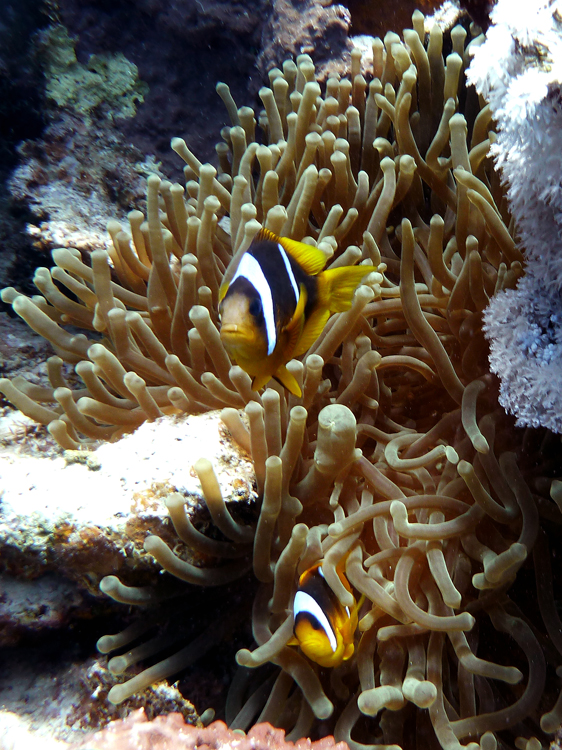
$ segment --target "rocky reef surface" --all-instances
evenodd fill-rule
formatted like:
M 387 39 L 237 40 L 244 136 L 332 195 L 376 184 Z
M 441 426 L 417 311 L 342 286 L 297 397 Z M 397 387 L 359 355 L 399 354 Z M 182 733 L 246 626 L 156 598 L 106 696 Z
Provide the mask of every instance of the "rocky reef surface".
M 23 725 L 47 736 L 70 738 L 73 732 L 87 731 L 143 705 L 151 716 L 178 710 L 193 723 L 198 715 L 177 689 L 161 683 L 118 709 L 105 700 L 116 678 L 107 671 L 107 658 L 86 656 L 83 640 L 89 640 L 88 652 L 101 631 L 90 623 L 115 619 L 115 611 L 99 590 L 100 579 L 114 573 L 131 585 L 149 586 L 161 580 L 160 566 L 142 548 L 146 535 L 155 533 L 177 547 L 177 541 L 162 497 L 177 490 L 189 497 L 190 514 L 195 524 L 205 527 L 209 522 L 199 482 L 191 466 L 202 453 L 212 460 L 225 500 L 243 514 L 251 515 L 255 498 L 253 467 L 249 457 L 230 437 L 216 412 L 186 418 L 166 417 L 145 425 L 116 443 L 105 443 L 88 452 L 61 451 L 41 432 L 22 438 L 15 420 L 11 438 L 5 430 L 0 455 L 0 473 L 2 477 L 2 500 L 0 504 L 0 555 L 3 571 L 0 575 L 0 650 L 4 662 L 0 684 L 0 702 L 6 710 L 21 714 Z M 185 559 L 202 565 L 209 562 L 185 548 Z M 0 710 L 0 735 L 11 721 Z M 193 594 L 190 605 L 196 610 L 201 600 Z
M 246 734 L 240 730 L 230 731 L 224 722 L 217 721 L 205 727 L 196 727 L 186 723 L 180 713 L 170 713 L 148 721 L 144 709 L 137 709 L 126 719 L 112 722 L 107 728 L 76 742 L 69 743 L 53 740 L 42 744 L 43 750 L 193 750 L 198 749 L 211 750 L 349 750 L 345 742 L 336 743 L 330 735 L 314 742 L 304 738 L 294 743 L 284 739 L 285 732 L 266 723 L 257 724 Z M 14 715 L 4 723 L 4 737 L 0 739 L 0 750 L 25 750 L 31 742 L 37 741 L 37 737 L 19 725 L 18 718 Z
M 5 134 L 0 180 L 0 287 L 15 283 L 28 290 L 34 267 L 49 263 L 49 252 L 55 247 L 76 247 L 84 252 L 107 247 L 106 222 L 123 217 L 127 210 L 144 207 L 144 177 L 161 169 L 170 180 L 179 178 L 177 163 L 170 155 L 170 139 L 181 134 L 201 160 L 217 161 L 214 149 L 220 127 L 228 125 L 223 105 L 214 88 L 219 80 L 227 83 L 236 102 L 258 104 L 257 93 L 269 69 L 300 53 L 312 54 L 321 69 L 323 78 L 349 69 L 354 35 L 379 35 L 409 25 L 415 2 L 396 3 L 390 15 L 384 7 L 353 0 L 343 4 L 313 0 L 232 0 L 163 2 L 148 0 L 134 4 L 126 0 L 111 4 L 87 0 L 47 0 L 18 3 L 9 0 L 0 11 L 0 35 L 5 53 L 0 52 L 0 90 L 4 94 L 0 111 L 0 132 Z M 424 0 L 422 11 L 438 10 L 444 24 L 452 25 L 460 12 L 457 2 Z

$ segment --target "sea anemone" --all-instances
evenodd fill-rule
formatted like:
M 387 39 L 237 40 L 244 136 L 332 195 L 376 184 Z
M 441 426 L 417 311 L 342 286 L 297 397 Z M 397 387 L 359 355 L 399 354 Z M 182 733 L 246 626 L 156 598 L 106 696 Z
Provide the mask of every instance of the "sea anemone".
M 188 564 L 155 535 L 147 538 L 145 547 L 172 576 L 203 585 L 219 585 L 245 574 L 250 565 L 259 583 L 251 617 L 256 648 L 239 650 L 236 661 L 247 670 L 271 662 L 277 669 L 248 697 L 235 678 L 227 711 L 233 727 L 246 728 L 258 719 L 287 729 L 289 739 L 308 735 L 317 721 L 356 750 L 432 743 L 431 730 L 446 750 L 468 745 L 493 750 L 501 736 L 518 735 L 517 748 L 537 747 L 536 734 L 554 732 L 562 717 L 562 700 L 555 701 L 554 667 L 560 663 L 562 625 L 555 606 L 547 537 L 561 520 L 560 468 L 550 454 L 548 438 L 516 431 L 498 404 L 496 383 L 489 371 L 481 314 L 496 290 L 512 288 L 523 272 L 523 257 L 516 245 L 499 180 L 487 155 L 493 136 L 490 112 L 464 84 L 463 71 L 469 57 L 465 29 L 458 25 L 450 33 L 451 53 L 443 58 L 443 34 L 437 25 L 426 35 L 423 14 L 415 12 L 411 29 L 373 41 L 372 80 L 362 76 L 360 51 L 353 52 L 350 79 L 330 78 L 322 89 L 307 54 L 270 71 L 270 85 L 258 92 L 265 108 L 256 118 L 251 107 L 236 107 L 225 84 L 217 86 L 232 121 L 216 148 L 220 170 L 198 161 L 181 138 L 171 144 L 185 162 L 186 187 L 149 177 L 147 218 L 133 210 L 127 231 L 112 222 L 113 251 L 92 253 L 91 268 L 73 250 L 54 250 L 55 269 L 38 269 L 35 282 L 44 296 L 29 299 L 11 289 L 2 296 L 59 354 L 48 362 L 52 389 L 35 387 L 20 378 L 0 384 L 7 397 L 29 416 L 45 424 L 62 446 L 73 449 L 93 440 L 114 439 L 143 421 L 178 411 L 197 412 L 220 408 L 227 428 L 253 458 L 260 501 L 257 523 L 240 523 L 225 506 L 211 464 L 203 459 L 194 464 L 221 540 L 194 529 L 179 493 L 166 501 L 179 539 L 218 561 L 205 569 Z M 373 263 L 379 271 L 357 290 L 350 311 L 334 315 L 304 358 L 287 365 L 304 392 L 298 399 L 275 385 L 260 395 L 252 391 L 249 376 L 229 361 L 216 328 L 219 284 L 232 257 L 245 251 L 260 227 L 321 247 L 330 265 Z M 329 585 L 344 607 L 354 602 L 335 570 L 342 563 L 354 590 L 364 598 L 353 657 L 334 669 L 319 668 L 289 643 L 293 635 L 292 605 L 298 574 L 320 559 Z M 111 690 L 115 702 L 190 663 L 213 638 L 207 633 L 184 649 Z M 149 606 L 162 600 L 158 590 L 127 587 L 111 576 L 101 588 L 119 601 Z M 158 638 L 119 658 L 118 672 L 158 651 Z M 135 626 L 99 643 L 104 653 L 129 645 L 143 629 Z M 62 380 L 62 360 L 73 364 L 85 387 L 72 391 Z M 64 331 L 67 323 L 97 332 L 95 341 Z M 527 588 L 533 563 L 537 575 L 530 608 Z

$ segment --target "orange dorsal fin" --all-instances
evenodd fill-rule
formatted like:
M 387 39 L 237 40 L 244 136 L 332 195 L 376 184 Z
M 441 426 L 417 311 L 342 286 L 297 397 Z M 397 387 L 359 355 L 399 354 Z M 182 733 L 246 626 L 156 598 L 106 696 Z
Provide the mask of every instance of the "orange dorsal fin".
M 361 280 L 367 275 L 376 270 L 376 267 L 371 265 L 363 265 L 359 266 L 345 266 L 326 270 L 321 274 L 319 278 L 321 290 L 321 302 L 332 312 L 342 312 L 350 308 L 354 293 Z
M 324 267 L 327 261 L 326 255 L 315 247 L 286 237 L 280 237 L 266 229 L 262 229 L 256 236 L 255 240 L 268 240 L 274 242 L 279 243 L 283 248 L 299 265 L 308 275 L 317 275 Z
M 257 241 L 266 240 L 274 242 L 278 242 L 280 238 L 274 233 L 270 230 L 262 227 L 255 236 L 253 241 L 255 242 Z
M 322 251 L 313 246 L 287 238 L 280 238 L 279 243 L 307 274 L 312 275 L 318 274 L 324 267 L 327 261 L 327 257 Z

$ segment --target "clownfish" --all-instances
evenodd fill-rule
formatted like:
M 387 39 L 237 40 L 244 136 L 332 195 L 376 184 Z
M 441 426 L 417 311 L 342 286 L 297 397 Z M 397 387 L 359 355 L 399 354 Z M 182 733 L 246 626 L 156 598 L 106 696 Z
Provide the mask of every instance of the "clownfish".
M 289 641 L 289 645 L 298 645 L 306 657 L 323 667 L 337 667 L 354 654 L 354 637 L 358 622 L 358 610 L 364 598 L 350 608 L 342 605 L 326 581 L 322 569 L 322 563 L 317 563 L 300 575 L 298 588 L 293 601 L 294 629 L 294 638 Z M 345 588 L 351 593 L 351 588 L 345 576 L 338 566 L 337 572 Z
M 339 267 L 322 271 L 327 260 L 326 255 L 315 247 L 288 238 L 280 237 L 263 228 L 256 236 L 247 251 L 243 253 L 234 271 L 229 266 L 219 292 L 220 337 L 227 351 L 237 364 L 253 378 L 252 389 L 259 390 L 273 377 L 295 396 L 303 395 L 297 381 L 285 366 L 288 361 L 306 352 L 321 333 L 331 314 L 349 309 L 356 288 L 362 279 L 377 268 L 369 265 Z

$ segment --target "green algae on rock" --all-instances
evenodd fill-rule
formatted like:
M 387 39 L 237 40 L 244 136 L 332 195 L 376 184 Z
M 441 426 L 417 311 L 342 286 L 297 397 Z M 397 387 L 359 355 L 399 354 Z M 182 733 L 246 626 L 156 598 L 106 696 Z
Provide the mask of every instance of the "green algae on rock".
M 84 116 L 103 103 L 107 109 L 106 115 L 111 118 L 132 117 L 136 114 L 136 104 L 143 102 L 148 90 L 147 84 L 139 80 L 137 66 L 125 58 L 123 53 L 91 55 L 86 65 L 79 62 L 76 57 L 73 40 L 69 37 L 67 29 L 61 25 L 52 25 L 41 35 L 41 46 L 45 60 L 46 94 L 60 107 L 68 107 Z

